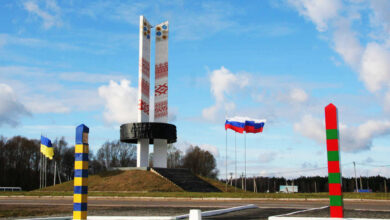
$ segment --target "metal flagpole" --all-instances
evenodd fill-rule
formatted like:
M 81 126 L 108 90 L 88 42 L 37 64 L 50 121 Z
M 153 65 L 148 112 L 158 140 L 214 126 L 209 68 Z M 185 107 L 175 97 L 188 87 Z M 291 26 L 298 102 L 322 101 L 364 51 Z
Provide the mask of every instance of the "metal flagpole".
M 45 170 L 44 173 L 44 186 L 46 189 L 47 183 L 47 157 L 45 157 L 45 166 L 44 164 L 45 169 L 43 170 Z
M 244 182 L 245 186 L 244 189 L 246 192 L 246 131 L 244 134 L 244 168 L 245 166 L 244 171 Z
M 225 160 L 226 176 L 226 182 L 225 191 L 227 192 L 228 179 L 228 175 L 227 162 L 227 129 L 225 129 L 225 145 L 226 155 Z
M 39 183 L 39 187 L 41 190 L 42 186 L 42 180 L 41 182 L 42 178 L 42 157 L 41 146 L 40 144 L 39 151 L 40 157 L 39 166 L 40 174 L 38 175 L 40 175 L 39 179 L 40 177 Z M 42 131 L 41 133 L 41 140 L 42 138 Z
M 54 175 L 54 179 L 53 182 L 55 187 L 56 183 L 56 161 L 54 164 L 54 173 L 53 177 Z
M 235 134 L 235 190 L 236 192 L 237 182 L 237 155 L 236 140 L 236 131 Z
M 42 170 L 42 188 L 44 188 L 44 165 L 45 155 L 42 155 L 42 168 L 41 166 Z
M 45 186 L 45 169 L 46 171 L 45 162 L 46 157 L 44 157 L 43 160 L 43 180 L 42 178 L 43 185 L 43 189 Z
M 61 185 L 62 183 L 60 174 L 60 170 L 59 168 L 57 172 L 58 176 L 58 178 Z
M 39 175 L 40 173 L 39 179 L 40 177 L 39 182 L 39 187 L 41 190 L 42 186 L 42 155 L 40 152 L 39 170 L 40 171 Z
M 44 182 L 45 168 L 45 155 L 43 155 L 42 158 L 42 188 L 44 188 Z

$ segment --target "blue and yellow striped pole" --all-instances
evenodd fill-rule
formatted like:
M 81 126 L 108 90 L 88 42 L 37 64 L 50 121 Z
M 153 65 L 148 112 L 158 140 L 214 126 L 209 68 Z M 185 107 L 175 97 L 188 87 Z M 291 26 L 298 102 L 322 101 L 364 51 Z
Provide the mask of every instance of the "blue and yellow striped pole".
M 89 151 L 88 138 L 89 128 L 83 124 L 80 124 L 76 129 L 76 134 L 75 157 L 74 183 L 74 197 L 73 220 L 87 220 L 87 208 L 88 186 L 88 155 Z

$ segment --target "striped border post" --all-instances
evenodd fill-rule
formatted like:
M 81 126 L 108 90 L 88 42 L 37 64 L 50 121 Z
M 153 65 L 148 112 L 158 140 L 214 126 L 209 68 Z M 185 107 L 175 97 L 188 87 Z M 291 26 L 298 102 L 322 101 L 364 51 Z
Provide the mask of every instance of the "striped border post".
M 341 183 L 342 179 L 340 167 L 339 139 L 337 109 L 331 102 L 329 105 L 325 107 L 325 113 L 326 135 L 327 148 L 328 168 L 328 180 L 329 186 L 330 208 L 330 217 L 335 218 L 343 218 L 343 205 L 342 190 Z
M 76 129 L 76 134 L 75 157 L 74 183 L 74 196 L 73 219 L 76 220 L 87 220 L 87 208 L 88 186 L 88 155 L 89 151 L 88 138 L 89 128 L 83 124 L 80 124 Z

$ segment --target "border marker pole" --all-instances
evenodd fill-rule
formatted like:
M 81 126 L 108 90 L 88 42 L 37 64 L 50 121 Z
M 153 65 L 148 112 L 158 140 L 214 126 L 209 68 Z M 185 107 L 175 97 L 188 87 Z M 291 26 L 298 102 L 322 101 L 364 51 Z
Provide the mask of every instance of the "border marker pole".
M 325 114 L 326 136 L 327 149 L 328 167 L 328 180 L 329 188 L 330 210 L 330 217 L 335 218 L 343 218 L 343 205 L 342 188 L 341 186 L 342 182 L 342 178 L 340 166 L 339 138 L 338 125 L 337 110 L 336 106 L 331 103 L 325 107 Z
M 87 220 L 87 209 L 88 187 L 88 155 L 89 151 L 88 138 L 89 128 L 83 124 L 77 126 L 76 131 L 75 159 L 74 180 L 74 195 L 73 218 L 75 220 Z

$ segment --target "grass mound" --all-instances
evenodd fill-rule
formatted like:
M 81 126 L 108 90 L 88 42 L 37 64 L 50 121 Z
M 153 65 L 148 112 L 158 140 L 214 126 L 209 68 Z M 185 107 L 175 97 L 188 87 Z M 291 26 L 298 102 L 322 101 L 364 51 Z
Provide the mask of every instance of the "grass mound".
M 133 192 L 182 192 L 183 190 L 172 183 L 157 175 L 149 171 L 137 170 L 121 171 L 109 171 L 105 172 L 95 175 L 89 176 L 88 181 L 88 191 L 118 192 L 122 191 Z M 46 187 L 45 189 L 41 189 L 41 191 L 73 191 L 74 183 L 73 181 L 69 181 L 55 186 Z
M 226 189 L 226 184 L 222 182 L 215 179 L 213 179 L 201 176 L 197 176 L 200 178 L 205 181 L 209 183 L 223 192 L 245 192 L 241 189 L 237 188 L 233 186 L 228 185 Z

